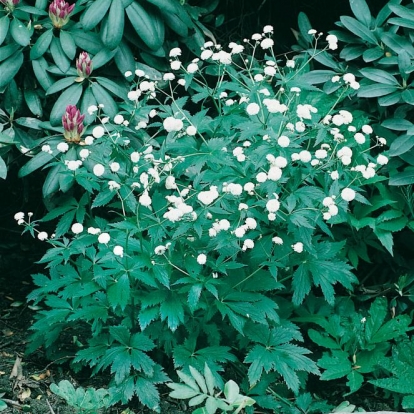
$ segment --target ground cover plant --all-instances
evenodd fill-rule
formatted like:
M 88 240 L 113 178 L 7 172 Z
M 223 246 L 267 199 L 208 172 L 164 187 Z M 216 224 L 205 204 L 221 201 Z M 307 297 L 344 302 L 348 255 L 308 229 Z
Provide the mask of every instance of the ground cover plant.
M 86 104 L 68 101 L 61 117 L 37 124 L 39 137 L 28 149 L 32 158 L 19 170 L 22 177 L 47 169 L 42 192 L 49 211 L 43 218 L 27 211 L 16 212 L 14 219 L 26 232 L 50 246 L 40 262 L 46 270 L 32 276 L 36 288 L 28 296 L 29 303 L 37 309 L 27 353 L 43 348 L 49 359 L 69 364 L 75 372 L 87 369 L 94 375 L 108 375 L 107 388 L 89 392 L 62 382 L 51 389 L 80 409 L 91 409 L 79 405 L 102 392 L 105 407 L 137 398 L 144 405 L 160 413 L 160 386 L 169 385 L 172 397 L 188 401 L 193 413 L 235 412 L 253 413 L 255 408 L 287 413 L 328 412 L 337 404 L 325 401 L 315 385 L 329 380 L 339 391 L 340 402 L 362 391 L 386 398 L 391 406 L 413 409 L 413 390 L 404 380 L 412 347 L 412 261 L 409 255 L 414 220 L 410 192 L 387 185 L 396 165 L 390 161 L 397 138 L 377 125 L 377 114 L 361 100 L 365 81 L 340 62 L 338 36 L 318 33 L 303 15 L 299 20 L 301 39 L 308 44 L 285 56 L 274 55 L 273 27 L 268 25 L 248 39 L 222 46 L 206 41 L 197 58 L 186 62 L 182 48 L 169 49 L 169 69 L 165 73 L 135 63 L 122 74 L 126 92 L 114 108 L 97 99 Z M 78 80 L 66 78 L 76 86 L 89 79 L 91 60 L 82 51 L 76 63 Z M 365 1 L 352 2 L 354 10 L 365 10 Z M 353 411 L 356 407 L 345 403 L 337 410 Z M 332 65 L 330 71 L 318 68 L 319 63 Z

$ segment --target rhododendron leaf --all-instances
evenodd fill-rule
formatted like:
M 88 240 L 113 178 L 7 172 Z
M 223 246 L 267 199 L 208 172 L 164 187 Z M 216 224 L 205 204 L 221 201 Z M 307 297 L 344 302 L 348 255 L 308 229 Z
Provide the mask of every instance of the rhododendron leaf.
M 7 175 L 7 166 L 2 157 L 0 157 L 0 178 L 5 179 Z
M 350 0 L 350 6 L 355 17 L 362 23 L 369 28 L 371 24 L 372 17 L 370 11 L 370 10 L 365 0 Z
M 61 29 L 59 38 L 62 49 L 66 55 L 70 60 L 74 60 L 76 53 L 76 45 L 71 33 L 63 30 L 62 31 Z

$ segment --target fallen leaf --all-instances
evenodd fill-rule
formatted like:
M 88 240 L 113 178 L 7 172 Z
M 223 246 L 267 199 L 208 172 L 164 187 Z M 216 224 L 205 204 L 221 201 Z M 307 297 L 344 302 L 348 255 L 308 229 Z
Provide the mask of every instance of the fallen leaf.
M 9 378 L 15 378 L 18 380 L 24 379 L 23 374 L 21 362 L 22 361 L 20 357 L 17 356 Z
M 7 372 L 1 371 L 0 370 L 0 375 L 5 375 L 6 373 Z
M 5 337 L 9 337 L 14 335 L 14 332 L 8 329 L 4 329 L 3 331 L 2 329 L 2 332 Z
M 29 398 L 31 394 L 31 390 L 28 388 L 26 389 L 24 389 L 21 393 L 20 392 L 18 396 L 19 400 L 23 402 L 25 400 Z
M 19 301 L 16 301 L 10 304 L 11 307 L 19 307 L 24 304 L 22 303 L 24 302 Z

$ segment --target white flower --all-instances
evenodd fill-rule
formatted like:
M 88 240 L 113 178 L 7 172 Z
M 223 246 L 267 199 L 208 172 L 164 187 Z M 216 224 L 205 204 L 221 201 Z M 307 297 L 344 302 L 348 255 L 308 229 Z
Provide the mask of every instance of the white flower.
M 315 157 L 319 159 L 323 159 L 327 157 L 328 155 L 327 151 L 323 149 L 318 149 L 320 150 L 315 151 Z
M 276 215 L 273 213 L 268 213 L 268 219 L 269 221 L 273 221 L 276 220 Z
M 332 197 L 328 197 L 330 196 L 323 198 L 322 204 L 326 207 L 330 206 L 331 205 L 335 204 L 335 202 Z
M 101 126 L 100 125 L 93 128 L 92 134 L 94 138 L 101 138 L 105 133 L 105 129 Z
M 174 118 L 175 117 L 168 117 L 163 121 L 163 125 L 166 131 L 169 132 L 175 132 L 179 131 L 183 128 L 183 124 L 182 120 Z
M 237 44 L 233 42 L 232 41 L 229 45 L 229 47 L 231 50 L 231 54 L 238 54 L 243 52 L 244 48 L 244 46 Z
M 114 245 L 113 251 L 114 255 L 118 256 L 122 258 L 124 254 L 124 248 L 122 246 L 118 245 L 116 245 L 115 247 Z
M 377 163 L 380 165 L 386 165 L 388 162 L 388 158 L 382 154 L 379 154 L 377 158 Z
M 355 82 L 355 75 L 354 75 L 351 73 L 347 73 L 343 75 L 343 79 L 346 83 L 350 83 Z
M 107 233 L 101 233 L 98 237 L 98 242 L 102 244 L 107 244 L 110 240 L 110 235 Z
M 91 115 L 96 112 L 98 111 L 98 107 L 96 105 L 92 105 L 88 107 L 87 110 L 88 114 Z
M 270 199 L 266 204 L 266 208 L 268 212 L 273 213 L 277 212 L 279 210 L 280 206 L 280 202 L 276 199 Z
M 274 165 L 280 168 L 285 168 L 287 166 L 288 162 L 286 158 L 281 156 L 277 156 L 273 162 Z
M 240 184 L 231 183 L 229 184 L 228 185 L 226 191 L 230 193 L 235 196 L 238 196 L 242 194 L 243 188 Z
M 303 163 L 307 163 L 311 161 L 312 156 L 310 152 L 306 150 L 301 150 L 299 154 L 299 158 Z
M 301 90 L 299 87 L 291 87 L 290 90 L 290 92 L 298 94 L 302 91 Z
M 262 74 L 257 74 L 254 76 L 254 80 L 257 82 L 259 82 L 263 81 L 264 78 Z
M 261 172 L 256 175 L 256 180 L 260 183 L 265 183 L 263 182 L 267 181 L 267 177 L 268 178 L 266 173 L 265 172 Z
M 140 196 L 138 201 L 139 201 L 140 204 L 146 207 L 148 207 L 152 204 L 152 200 L 148 193 L 148 191 L 144 191 L 141 196 Z
M 273 26 L 269 25 L 265 25 L 267 26 L 264 26 L 263 31 L 263 33 L 267 34 L 268 33 L 272 33 L 274 29 L 273 30 Z
M 339 175 L 338 171 L 332 171 L 330 174 L 332 180 L 336 180 L 339 179 Z
M 177 47 L 178 48 L 175 48 L 171 49 L 169 53 L 169 57 L 176 57 L 181 56 L 182 53 L 181 49 Z
M 127 96 L 129 100 L 133 101 L 137 101 L 141 95 L 141 91 L 139 90 L 133 90 L 129 92 Z
M 197 64 L 198 63 L 190 63 L 187 67 L 187 72 L 191 74 L 196 73 L 199 68 Z
M 133 163 L 137 163 L 138 162 L 140 158 L 140 154 L 139 153 L 135 151 L 130 154 L 130 158 Z
M 119 171 L 120 169 L 120 164 L 117 162 L 112 162 L 109 166 L 112 172 L 116 172 L 115 173 Z
M 344 188 L 341 192 L 341 196 L 343 200 L 348 201 L 348 202 L 354 200 L 356 194 L 354 190 L 350 188 Z
M 251 239 L 245 239 L 243 245 L 242 250 L 245 251 L 248 249 L 250 249 L 254 248 L 254 241 Z
M 230 226 L 231 226 L 230 222 L 226 219 L 221 219 L 218 223 L 218 228 L 219 230 L 223 230 L 225 231 L 229 230 Z
M 309 35 L 313 35 L 317 33 L 317 30 L 313 29 L 309 29 L 308 32 Z
M 276 166 L 272 166 L 269 170 L 267 174 L 267 177 L 269 180 L 276 181 L 280 179 L 282 175 L 282 170 L 278 167 Z
M 207 256 L 204 254 L 199 254 L 197 257 L 197 261 L 200 265 L 204 265 L 205 264 L 207 260 Z
M 43 232 L 39 232 L 37 236 L 38 239 L 42 241 L 46 240 L 47 238 L 48 240 L 48 234 L 46 232 L 42 231 Z
M 65 164 L 69 170 L 74 171 L 78 169 L 82 164 L 82 161 L 78 160 L 71 160 L 69 161 L 67 160 L 66 159 Z
M 364 144 L 366 140 L 365 135 L 359 132 L 354 135 L 354 137 L 355 141 L 359 144 Z
M 196 135 L 197 131 L 197 128 L 195 126 L 191 125 L 187 127 L 186 130 L 187 135 L 192 136 Z
M 367 125 L 363 125 L 361 129 L 362 129 L 362 131 L 366 134 L 372 134 L 373 130 L 371 126 Z
M 295 244 L 291 246 L 293 250 L 297 253 L 302 253 L 303 251 L 303 243 L 299 242 L 295 243 Z
M 290 139 L 286 136 L 283 135 L 279 137 L 277 141 L 279 146 L 283 148 L 284 148 L 288 147 L 290 143 Z
M 260 106 L 256 103 L 251 103 L 247 105 L 246 110 L 247 113 L 252 116 L 255 115 L 257 115 L 260 111 Z
M 275 75 L 277 71 L 276 70 L 274 67 L 270 66 L 266 66 L 264 69 L 264 71 L 265 75 L 270 76 L 271 76 L 271 77 Z
M 167 81 L 171 81 L 175 79 L 175 75 L 172 73 L 165 73 L 163 76 L 163 80 Z
M 285 105 L 280 103 L 278 100 L 274 99 L 265 98 L 263 101 L 263 103 L 266 107 L 269 112 L 272 113 L 283 113 L 287 111 L 288 109 L 289 108 Z
M 119 114 L 117 114 L 114 118 L 114 123 L 118 125 L 122 124 L 124 122 L 124 118 L 123 115 Z
M 203 50 L 200 56 L 200 57 L 202 60 L 206 60 L 210 58 L 211 58 L 212 54 L 213 56 L 213 51 L 209 50 Z
M 41 147 L 41 151 L 47 153 L 52 154 L 52 151 L 50 145 L 46 144 Z
M 301 121 L 297 121 L 299 122 L 296 122 L 295 127 L 296 131 L 300 133 L 304 132 L 306 128 L 305 124 Z
M 154 82 L 146 81 L 142 81 L 139 86 L 139 89 L 143 92 L 149 91 L 153 91 L 155 90 L 155 86 Z
M 168 189 L 176 189 L 177 187 L 175 180 L 175 177 L 170 175 L 171 176 L 167 176 L 165 183 L 165 188 Z
M 250 194 L 254 194 L 253 193 L 255 186 L 255 184 L 251 182 L 247 182 L 249 183 L 244 184 L 243 188 L 244 190 L 245 191 Z
M 336 83 L 340 81 L 340 76 L 336 75 L 332 77 L 331 81 L 332 83 Z
M 333 50 L 337 49 L 338 45 L 337 47 L 338 38 L 334 35 L 331 34 L 326 37 L 326 42 L 327 40 L 329 49 Z
M 236 228 L 234 232 L 234 234 L 237 238 L 241 238 L 245 235 L 246 231 L 245 227 L 241 226 L 241 227 Z
M 62 153 L 64 153 L 68 151 L 69 150 L 69 146 L 66 142 L 62 142 L 57 145 L 57 150 Z
M 298 104 L 296 110 L 297 116 L 302 119 L 311 119 L 311 113 L 316 113 L 317 111 L 317 109 L 311 105 L 307 104 Z
M 295 66 L 295 62 L 292 58 L 292 60 L 288 59 L 286 62 L 286 67 L 290 68 L 294 68 Z
M 120 189 L 120 184 L 115 181 L 111 180 L 108 182 L 109 190 L 111 191 Z
M 248 217 L 247 219 L 246 217 L 245 223 L 249 229 L 254 230 L 257 226 L 257 222 L 254 218 Z
M 71 228 L 71 229 L 74 234 L 78 234 L 82 233 L 84 229 L 82 224 L 80 223 L 74 223 Z
M 332 204 L 328 206 L 328 211 L 331 216 L 336 216 L 338 214 L 339 210 L 337 206 L 338 205 Z
M 145 76 L 145 72 L 142 70 L 139 69 L 135 70 L 135 75 L 138 77 L 143 77 Z
M 96 235 L 100 233 L 101 232 L 100 228 L 89 227 L 87 230 L 88 234 Z
M 124 74 L 125 77 L 128 77 L 132 75 L 132 72 L 130 71 L 126 71 Z
M 25 216 L 24 212 L 19 212 L 15 214 L 14 217 L 14 218 L 16 221 L 23 220 Z
M 276 236 L 272 238 L 272 242 L 278 245 L 283 245 L 283 241 L 280 237 Z
M 105 171 L 105 170 L 104 166 L 101 164 L 96 164 L 93 168 L 93 172 L 95 176 L 99 177 L 103 175 Z
M 84 160 L 90 155 L 90 151 L 88 149 L 84 148 L 80 150 L 79 155 L 80 156 L 82 160 Z
M 209 191 L 201 191 L 197 196 L 198 200 L 205 205 L 208 205 L 218 198 L 219 195 L 216 186 L 211 186 Z
M 249 208 L 247 204 L 243 203 L 239 203 L 238 209 L 239 211 L 244 210 L 248 210 L 248 208 Z
M 385 138 L 381 137 L 379 137 L 378 140 L 381 146 L 383 146 L 387 144 L 387 142 Z
M 86 136 L 85 139 L 85 144 L 88 145 L 93 145 L 94 139 L 92 136 Z
M 269 38 L 266 38 L 262 40 L 260 44 L 263 50 L 264 49 L 268 49 L 274 46 L 274 42 L 273 40 Z

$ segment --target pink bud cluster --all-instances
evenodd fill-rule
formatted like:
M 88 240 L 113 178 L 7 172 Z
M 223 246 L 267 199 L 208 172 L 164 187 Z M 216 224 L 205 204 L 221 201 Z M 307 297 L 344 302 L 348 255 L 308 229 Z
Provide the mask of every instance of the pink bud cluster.
M 81 135 L 83 134 L 84 128 L 83 121 L 86 115 L 82 115 L 75 105 L 67 105 L 65 114 L 62 117 L 62 122 L 64 129 L 64 137 L 67 142 L 79 143 L 81 139 Z
M 54 27 L 59 29 L 68 23 L 70 18 L 70 15 L 76 5 L 74 4 L 71 5 L 64 0 L 53 0 L 49 7 L 49 16 L 52 21 Z
M 76 66 L 77 72 L 80 78 L 85 78 L 89 77 L 92 71 L 92 61 L 88 53 L 86 52 L 82 52 L 76 60 Z
M 19 4 L 20 0 L 0 0 L 0 3 L 4 5 L 5 9 L 8 11 L 13 11 L 15 7 L 15 6 Z

